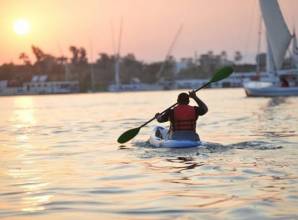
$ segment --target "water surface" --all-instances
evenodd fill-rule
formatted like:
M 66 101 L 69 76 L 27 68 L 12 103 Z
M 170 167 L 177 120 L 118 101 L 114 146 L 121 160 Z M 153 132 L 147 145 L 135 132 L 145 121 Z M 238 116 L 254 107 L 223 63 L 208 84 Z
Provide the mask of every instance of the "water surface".
M 298 219 L 298 159 L 298 98 L 246 98 L 242 89 L 209 89 L 197 93 L 209 106 L 209 112 L 198 120 L 198 130 L 202 139 L 209 143 L 201 149 L 176 150 L 151 148 L 147 142 L 150 131 L 157 123 L 153 122 L 147 127 L 143 128 L 134 140 L 124 145 L 117 144 L 116 140 L 123 131 L 138 126 L 175 102 L 178 91 L 143 92 L 133 93 L 110 93 L 33 96 L 0 97 L 1 106 L 0 111 L 0 218 L 13 219 L 242 219 Z

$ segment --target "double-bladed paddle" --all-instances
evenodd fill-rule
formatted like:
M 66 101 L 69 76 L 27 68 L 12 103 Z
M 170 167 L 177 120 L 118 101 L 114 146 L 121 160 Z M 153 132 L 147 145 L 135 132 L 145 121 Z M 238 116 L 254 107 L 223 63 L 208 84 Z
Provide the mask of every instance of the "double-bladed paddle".
M 194 91 L 196 92 L 203 88 L 207 87 L 211 83 L 219 81 L 228 77 L 233 73 L 233 68 L 231 67 L 224 67 L 220 69 L 219 69 L 207 83 L 195 90 Z M 136 128 L 131 129 L 126 131 L 122 134 L 119 137 L 117 141 L 122 144 L 130 140 L 136 136 L 139 132 L 141 128 L 145 126 L 149 123 L 155 119 L 155 117 L 151 118 L 151 119 L 140 126 Z M 176 103 L 172 105 L 166 109 L 162 112 L 159 114 L 163 114 L 164 113 L 176 105 L 177 105 L 177 101 Z

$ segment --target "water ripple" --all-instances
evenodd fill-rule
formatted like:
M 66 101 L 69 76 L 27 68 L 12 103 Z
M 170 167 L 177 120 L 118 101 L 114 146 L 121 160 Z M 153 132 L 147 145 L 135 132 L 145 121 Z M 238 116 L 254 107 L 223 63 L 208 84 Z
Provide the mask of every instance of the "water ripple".
M 169 91 L 138 93 L 108 93 L 50 96 L 1 97 L 0 120 L 0 189 L 0 218 L 13 219 L 150 219 L 208 219 L 212 220 L 229 219 L 297 219 L 298 186 L 297 137 L 297 98 L 273 99 L 247 99 L 241 89 L 209 90 L 200 91 L 200 97 L 207 102 L 210 112 L 198 120 L 198 131 L 204 143 L 200 148 L 178 149 L 152 148 L 147 141 L 151 128 L 146 126 L 131 142 L 119 146 L 116 141 L 118 136 L 126 130 L 139 126 L 168 103 L 176 100 L 177 91 Z M 153 120 L 152 127 L 158 123 Z

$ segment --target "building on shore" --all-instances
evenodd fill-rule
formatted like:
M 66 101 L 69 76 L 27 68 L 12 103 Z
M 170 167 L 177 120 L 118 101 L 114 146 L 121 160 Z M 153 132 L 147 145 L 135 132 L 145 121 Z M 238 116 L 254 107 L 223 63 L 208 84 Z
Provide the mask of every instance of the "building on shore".
M 47 81 L 48 78 L 47 75 L 35 75 L 30 82 L 24 82 L 22 86 L 9 86 L 8 81 L 0 81 L 0 95 L 25 95 L 46 94 L 57 94 L 78 93 L 79 91 L 79 82 L 77 81 Z

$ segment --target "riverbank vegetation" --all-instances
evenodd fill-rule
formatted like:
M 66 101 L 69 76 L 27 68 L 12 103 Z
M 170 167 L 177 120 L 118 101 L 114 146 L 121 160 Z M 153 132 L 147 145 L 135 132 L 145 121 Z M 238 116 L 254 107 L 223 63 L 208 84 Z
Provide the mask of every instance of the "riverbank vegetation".
M 19 58 L 22 62 L 22 64 L 7 63 L 0 66 L 0 81 L 4 80 L 8 80 L 8 86 L 20 86 L 25 82 L 30 81 L 34 75 L 47 75 L 48 81 L 70 81 L 75 80 L 79 82 L 81 92 L 92 90 L 102 91 L 106 90 L 108 86 L 114 82 L 115 64 L 117 60 L 117 56 L 104 53 L 99 53 L 94 62 L 90 63 L 85 47 L 70 46 L 69 50 L 72 56 L 68 57 L 63 56 L 57 57 L 45 52 L 39 47 L 34 45 L 31 47 L 35 60 L 30 59 L 29 55 L 25 53 L 20 53 Z M 120 79 L 121 83 L 130 83 L 134 82 L 151 83 L 157 83 L 161 81 L 172 81 L 178 79 L 205 79 L 210 77 L 216 69 L 226 65 L 233 65 L 236 72 L 246 72 L 255 71 L 255 64 L 245 64 L 241 62 L 242 58 L 242 53 L 237 50 L 230 60 L 227 53 L 223 51 L 219 54 L 215 54 L 211 51 L 194 58 L 184 58 L 180 60 L 176 60 L 174 56 L 169 56 L 165 61 L 153 62 L 150 63 L 137 59 L 133 52 L 120 57 Z M 266 54 L 259 54 L 258 57 L 261 69 L 265 69 L 266 61 Z

